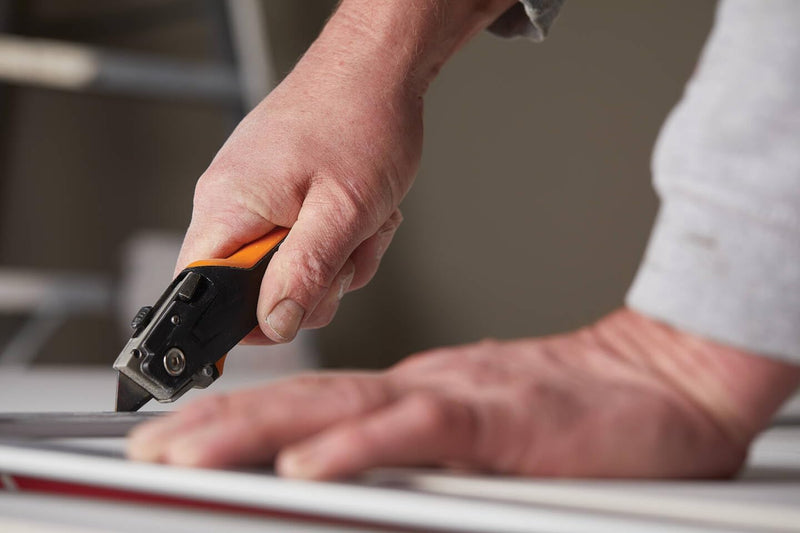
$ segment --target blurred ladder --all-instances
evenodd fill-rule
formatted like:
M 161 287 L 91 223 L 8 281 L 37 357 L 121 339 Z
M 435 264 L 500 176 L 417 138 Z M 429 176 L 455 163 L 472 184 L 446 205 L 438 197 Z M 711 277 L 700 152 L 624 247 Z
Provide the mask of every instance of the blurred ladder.
M 107 14 L 88 21 L 65 20 L 57 23 L 71 28 L 77 24 L 131 31 L 174 19 L 192 12 L 201 2 L 215 35 L 219 59 L 205 62 L 193 62 L 151 54 L 145 54 L 100 48 L 78 43 L 16 35 L 12 33 L 14 8 L 19 6 L 18 0 L 0 0 L 0 82 L 79 92 L 103 93 L 157 99 L 206 101 L 230 107 L 235 122 L 264 97 L 275 83 L 274 70 L 260 0 L 175 0 L 133 7 L 109 20 Z M 24 366 L 30 364 L 53 333 L 71 316 L 86 314 L 105 314 L 113 311 L 112 285 L 102 276 L 52 274 L 0 267 L 0 314 L 26 316 L 26 320 L 0 351 L 0 365 Z

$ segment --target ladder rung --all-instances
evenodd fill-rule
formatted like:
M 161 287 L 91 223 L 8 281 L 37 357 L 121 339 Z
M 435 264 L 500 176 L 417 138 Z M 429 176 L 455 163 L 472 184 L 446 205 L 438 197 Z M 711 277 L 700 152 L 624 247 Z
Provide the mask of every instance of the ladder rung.
M 101 92 L 127 94 L 157 98 L 181 98 L 216 101 L 235 104 L 241 100 L 241 87 L 234 68 L 230 65 L 169 59 L 157 56 L 96 48 L 73 43 L 0 34 L 0 80 L 12 83 L 32 85 L 65 90 Z

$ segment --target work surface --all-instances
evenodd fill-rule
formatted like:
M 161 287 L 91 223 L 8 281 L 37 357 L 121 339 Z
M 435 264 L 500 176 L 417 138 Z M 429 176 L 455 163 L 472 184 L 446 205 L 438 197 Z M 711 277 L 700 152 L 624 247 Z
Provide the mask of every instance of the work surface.
M 95 478 L 92 484 L 126 488 L 161 501 L 162 506 L 115 499 L 110 500 L 29 492 L 0 492 L 0 531 L 56 531 L 73 532 L 167 530 L 175 532 L 236 531 L 381 531 L 388 530 L 503 531 L 800 531 L 800 427 L 781 427 L 766 432 L 754 446 L 747 470 L 734 482 L 633 482 L 528 480 L 408 470 L 381 470 L 350 483 L 310 483 L 277 479 L 268 472 L 233 472 L 189 470 L 131 463 L 115 456 L 121 441 L 61 441 L 58 450 L 40 450 L 34 445 L 0 446 L 0 472 L 73 482 Z M 0 411 L 95 411 L 113 402 L 113 373 L 104 370 L 95 372 L 55 370 L 0 373 Z M 226 376 L 215 390 L 253 383 L 253 377 Z M 166 505 L 174 496 L 202 502 L 204 506 Z M 101 454 L 65 453 L 63 447 L 98 448 Z

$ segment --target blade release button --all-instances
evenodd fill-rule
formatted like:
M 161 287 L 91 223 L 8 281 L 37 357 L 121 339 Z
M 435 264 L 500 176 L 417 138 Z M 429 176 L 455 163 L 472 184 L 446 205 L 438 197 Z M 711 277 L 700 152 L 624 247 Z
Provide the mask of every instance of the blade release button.
M 186 302 L 192 299 L 197 289 L 202 276 L 195 272 L 189 272 L 181 284 L 177 294 L 178 299 Z

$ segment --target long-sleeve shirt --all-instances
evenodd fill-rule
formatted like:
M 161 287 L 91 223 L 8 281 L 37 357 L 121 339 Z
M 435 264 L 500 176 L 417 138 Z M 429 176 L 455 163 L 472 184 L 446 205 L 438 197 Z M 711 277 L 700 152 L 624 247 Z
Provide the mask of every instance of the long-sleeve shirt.
M 800 30 L 800 0 L 723 0 L 719 5 L 713 29 L 685 93 L 663 127 L 653 155 L 652 169 L 661 207 L 643 260 L 626 300 L 630 308 L 686 331 L 758 354 L 800 364 Z M 545 36 L 562 3 L 557 0 L 524 0 L 490 28 L 501 35 L 526 35 L 538 40 Z

